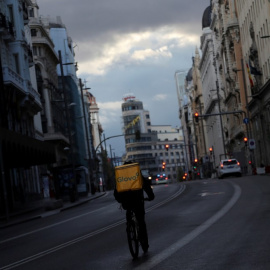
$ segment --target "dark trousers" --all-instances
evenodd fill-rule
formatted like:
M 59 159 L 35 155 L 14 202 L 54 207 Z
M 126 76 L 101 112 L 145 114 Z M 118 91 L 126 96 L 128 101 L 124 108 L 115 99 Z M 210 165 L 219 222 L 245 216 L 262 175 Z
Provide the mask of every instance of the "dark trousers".
M 145 214 L 144 205 L 142 205 L 132 209 L 134 211 L 136 218 L 138 222 L 139 227 L 140 241 L 143 248 L 146 247 L 147 249 L 148 245 L 148 238 L 147 229 L 145 221 Z M 127 209 L 126 213 L 126 217 L 128 221 L 131 218 L 130 213 Z

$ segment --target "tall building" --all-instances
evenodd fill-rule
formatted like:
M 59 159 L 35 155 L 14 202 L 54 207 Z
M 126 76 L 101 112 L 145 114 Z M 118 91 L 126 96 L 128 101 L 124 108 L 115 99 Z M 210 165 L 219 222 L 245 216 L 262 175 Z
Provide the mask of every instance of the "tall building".
M 68 154 L 68 164 L 62 167 L 55 168 L 54 173 L 54 177 L 58 179 L 57 183 L 61 186 L 63 186 L 63 179 L 68 179 L 69 185 L 74 185 L 76 190 L 80 193 L 87 193 L 93 185 L 94 178 L 93 173 L 93 156 L 90 155 L 93 151 L 92 141 L 89 140 L 91 133 L 90 125 L 85 124 L 85 118 L 89 119 L 86 122 L 90 123 L 89 115 L 84 112 L 86 99 L 84 98 L 83 89 L 83 85 L 78 78 L 76 73 L 78 66 L 75 60 L 75 53 L 72 39 L 69 35 L 67 30 L 60 17 L 53 18 L 42 18 L 42 21 L 46 28 L 54 44 L 54 49 L 59 59 L 59 65 L 57 66 L 58 86 L 62 94 L 62 99 L 58 101 L 61 102 L 66 114 L 66 133 L 69 139 L 69 146 L 65 148 Z M 88 132 L 89 138 L 86 138 L 86 136 Z M 61 193 L 67 193 L 65 191 Z
M 269 109 L 270 52 L 269 37 L 270 1 L 240 0 L 211 0 L 209 6 L 204 10 L 202 19 L 201 54 L 199 65 L 200 80 L 195 79 L 194 61 L 192 75 L 193 87 L 191 81 L 187 84 L 188 92 L 194 92 L 189 97 L 193 102 L 189 103 L 185 106 L 180 106 L 180 110 L 191 111 L 193 115 L 199 110 L 200 104 L 195 105 L 194 101 L 199 101 L 203 106 L 203 129 L 199 120 L 194 130 L 190 129 L 191 134 L 195 135 L 198 155 L 203 151 L 198 142 L 202 141 L 205 135 L 206 150 L 212 148 L 211 161 L 213 165 L 213 172 L 221 159 L 235 157 L 240 161 L 243 173 L 251 173 L 251 163 L 253 167 L 266 166 L 270 171 L 270 160 L 267 154 L 270 148 L 269 131 L 270 114 Z M 201 81 L 202 91 L 202 97 L 196 94 L 197 82 Z M 244 139 L 248 140 L 247 145 Z
M 33 8 L 32 2 L 28 0 L 10 0 L 8 1 L 0 1 L 0 112 L 0 212 L 8 215 L 12 210 L 26 201 L 32 200 L 38 198 L 42 195 L 42 183 L 40 180 L 40 171 L 37 165 L 45 165 L 55 163 L 55 156 L 54 147 L 44 141 L 41 125 L 39 121 L 42 108 L 41 96 L 38 90 L 33 59 L 32 50 L 31 32 L 28 24 L 29 20 L 28 14 L 28 10 Z
M 90 136 L 92 141 L 92 149 L 91 154 L 92 152 L 93 159 L 94 165 L 93 163 L 95 181 L 99 186 L 104 185 L 105 185 L 105 181 L 103 171 L 102 157 L 101 155 L 103 147 L 101 144 L 102 141 L 101 136 L 103 132 L 103 129 L 101 123 L 99 119 L 99 108 L 95 97 L 91 93 L 87 91 L 85 94 L 86 94 L 89 102 L 88 112 L 90 117 L 91 128 L 91 132 Z
M 196 147 L 196 141 L 194 129 L 193 116 L 192 106 L 191 99 L 191 92 L 189 92 L 189 87 L 187 77 L 190 78 L 190 76 L 187 76 L 187 73 L 191 73 L 192 71 L 189 70 L 185 71 L 175 71 L 175 78 L 177 94 L 179 107 L 179 117 L 181 124 L 181 129 L 183 133 L 183 137 L 186 153 L 186 171 L 191 171 L 192 167 L 192 163 L 197 156 Z
M 37 90 L 41 98 L 42 108 L 41 112 L 36 117 L 37 123 L 41 123 L 40 133 L 44 135 L 44 140 L 52 143 L 55 147 L 56 161 L 53 167 L 63 166 L 68 164 L 67 154 L 64 149 L 69 146 L 69 140 L 66 128 L 66 118 L 63 101 L 63 94 L 61 90 L 58 86 L 58 77 L 56 69 L 59 62 L 57 53 L 54 49 L 54 44 L 39 15 L 39 8 L 36 1 L 32 0 L 33 5 L 29 11 L 29 25 L 31 34 L 33 51 L 33 60 L 35 64 L 35 75 L 37 79 Z
M 123 127 L 125 136 L 126 153 L 125 160 L 129 160 L 139 162 L 142 170 L 147 170 L 150 175 L 154 177 L 162 172 L 165 173 L 169 180 L 173 181 L 177 181 L 177 172 L 180 167 L 184 171 L 186 170 L 185 157 L 185 150 L 182 132 L 179 128 L 177 129 L 167 125 L 160 125 L 156 126 L 151 124 L 151 120 L 149 111 L 143 108 L 143 103 L 135 98 L 135 96 L 130 94 L 123 98 L 124 102 L 122 104 Z M 167 163 L 163 171 L 162 166 L 163 162 Z M 168 150 L 166 149 L 165 145 L 168 145 Z
M 211 115 L 206 117 L 205 118 L 205 124 L 207 128 L 206 130 L 208 137 L 213 139 L 208 139 L 208 144 L 207 149 L 211 147 L 213 148 L 213 154 L 211 157 L 211 161 L 213 164 L 213 170 L 219 163 L 220 159 L 226 157 L 226 153 L 223 129 L 223 117 L 219 114 L 225 110 L 223 104 L 224 98 L 225 100 L 222 82 L 221 75 L 218 71 L 218 66 L 216 51 L 217 44 L 216 40 L 213 36 L 211 28 L 212 19 L 211 18 L 212 14 L 211 10 L 213 9 L 209 5 L 205 10 L 203 14 L 202 21 L 202 29 L 203 33 L 201 37 L 201 49 L 202 53 L 200 65 L 199 69 L 201 74 L 202 87 L 203 91 L 202 92 L 204 104 L 204 115 Z
M 232 1 L 234 4 L 233 9 L 234 7 L 238 19 L 240 36 L 242 47 L 242 60 L 243 64 L 240 69 L 244 71 L 245 85 L 245 90 L 247 102 L 247 117 L 249 120 L 248 127 L 250 128 L 248 136 L 249 138 L 254 140 L 254 144 L 250 150 L 251 154 L 252 163 L 258 166 L 270 166 L 270 160 L 269 156 L 270 146 L 270 105 L 269 101 L 270 85 L 270 27 L 269 23 L 270 13 L 270 1 L 242 0 L 237 1 Z

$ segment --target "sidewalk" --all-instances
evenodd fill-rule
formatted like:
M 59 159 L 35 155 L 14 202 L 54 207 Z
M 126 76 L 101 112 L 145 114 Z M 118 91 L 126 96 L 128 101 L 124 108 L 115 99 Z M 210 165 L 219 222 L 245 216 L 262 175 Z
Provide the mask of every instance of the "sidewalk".
M 89 196 L 81 197 L 76 201 L 72 203 L 69 201 L 58 200 L 51 198 L 29 203 L 28 205 L 24 205 L 22 210 L 18 210 L 17 212 L 10 213 L 8 220 L 6 217 L 0 216 L 0 229 L 16 225 L 33 220 L 53 215 L 58 213 L 83 204 L 95 199 L 105 196 L 106 192 L 98 192 L 93 195 L 88 193 Z

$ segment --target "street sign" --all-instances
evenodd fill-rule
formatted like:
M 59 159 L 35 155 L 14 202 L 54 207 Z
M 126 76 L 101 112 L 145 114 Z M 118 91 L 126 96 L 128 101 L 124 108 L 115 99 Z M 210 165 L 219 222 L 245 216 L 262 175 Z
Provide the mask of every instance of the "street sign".
M 244 124 L 248 124 L 249 122 L 249 118 L 244 118 L 243 121 Z
M 256 148 L 255 144 L 255 140 L 253 139 L 249 139 L 249 149 L 253 150 L 254 149 Z

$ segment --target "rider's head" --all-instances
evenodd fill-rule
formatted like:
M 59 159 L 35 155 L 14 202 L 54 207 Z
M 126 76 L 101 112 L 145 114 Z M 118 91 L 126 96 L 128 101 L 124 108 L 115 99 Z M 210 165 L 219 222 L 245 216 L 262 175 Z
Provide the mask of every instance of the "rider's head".
M 124 165 L 136 163 L 133 161 L 128 160 L 124 162 Z

